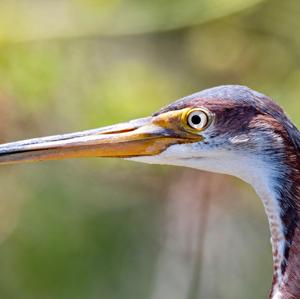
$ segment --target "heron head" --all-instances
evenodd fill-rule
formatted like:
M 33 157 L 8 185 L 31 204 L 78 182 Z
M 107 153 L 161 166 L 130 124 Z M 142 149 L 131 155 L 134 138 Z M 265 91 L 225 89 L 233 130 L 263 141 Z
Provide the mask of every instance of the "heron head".
M 285 154 L 283 150 L 286 135 L 294 129 L 279 106 L 265 96 L 246 87 L 233 85 L 228 85 L 205 90 L 179 100 L 156 113 L 152 116 L 108 127 L 75 133 L 33 139 L 6 144 L 0 146 L 0 164 L 7 164 L 36 161 L 93 156 L 102 157 L 120 157 L 148 163 L 185 166 L 235 175 L 249 180 L 248 176 L 253 176 L 260 168 L 264 168 L 269 160 Z
M 275 176 L 279 173 L 283 173 L 284 164 L 287 157 L 289 148 L 293 149 L 300 145 L 296 143 L 298 131 L 285 115 L 282 109 L 268 97 L 244 86 L 228 85 L 208 89 L 181 99 L 157 112 L 154 116 L 168 119 L 170 114 L 179 113 L 181 125 L 180 130 L 185 131 L 188 136 L 198 136 L 198 140 L 191 142 L 176 143 L 169 146 L 162 152 L 154 156 L 133 157 L 133 160 L 151 163 L 167 164 L 184 166 L 237 176 L 251 183 L 257 180 L 259 176 L 268 177 Z M 289 159 L 293 158 L 291 153 Z

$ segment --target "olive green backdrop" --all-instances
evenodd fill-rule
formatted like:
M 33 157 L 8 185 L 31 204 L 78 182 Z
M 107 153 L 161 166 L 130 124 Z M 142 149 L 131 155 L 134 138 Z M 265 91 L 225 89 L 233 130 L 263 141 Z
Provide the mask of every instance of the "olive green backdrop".
M 87 159 L 0 168 L 0 299 L 166 299 L 182 293 L 177 299 L 266 298 L 271 282 L 271 252 L 267 223 L 261 203 L 250 187 L 236 179 L 172 167 L 154 166 L 116 160 Z M 92 128 L 148 115 L 177 98 L 211 86 L 230 83 L 247 85 L 271 96 L 283 106 L 296 125 L 300 126 L 300 2 L 296 0 L 180 0 L 176 1 L 124 0 L 43 0 L 1 0 L 0 5 L 0 142 Z M 181 200 L 193 199 L 200 211 L 180 209 Z M 184 230 L 177 228 L 179 221 Z

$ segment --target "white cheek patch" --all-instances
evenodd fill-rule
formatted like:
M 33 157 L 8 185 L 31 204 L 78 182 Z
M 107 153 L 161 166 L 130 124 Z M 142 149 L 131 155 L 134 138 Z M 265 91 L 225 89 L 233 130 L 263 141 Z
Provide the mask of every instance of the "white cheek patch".
M 229 139 L 229 143 L 230 142 L 233 144 L 240 144 L 249 142 L 250 138 L 249 136 L 245 134 L 241 134 L 241 135 L 236 136 Z

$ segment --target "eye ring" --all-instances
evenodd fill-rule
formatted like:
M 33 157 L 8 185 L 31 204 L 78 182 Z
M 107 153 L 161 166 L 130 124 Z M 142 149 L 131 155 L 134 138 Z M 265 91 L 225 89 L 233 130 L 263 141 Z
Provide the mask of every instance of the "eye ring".
M 188 111 L 185 116 L 185 121 L 187 126 L 191 129 L 199 131 L 202 131 L 207 128 L 210 124 L 212 119 L 211 114 L 210 112 L 205 109 L 201 108 L 196 108 Z

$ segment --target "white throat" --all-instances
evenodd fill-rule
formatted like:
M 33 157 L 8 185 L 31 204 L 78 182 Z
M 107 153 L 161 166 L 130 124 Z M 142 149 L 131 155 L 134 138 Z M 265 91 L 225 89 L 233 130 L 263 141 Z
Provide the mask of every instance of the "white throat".
M 223 152 L 213 153 L 213 157 L 210 157 L 211 151 L 206 155 L 202 152 L 200 157 L 193 155 L 194 148 L 191 144 L 188 152 L 189 157 L 180 157 L 179 151 L 186 152 L 186 150 L 176 146 L 171 147 L 164 152 L 156 156 L 130 158 L 129 160 L 153 164 L 164 164 L 188 167 L 207 171 L 232 175 L 240 178 L 250 184 L 255 190 L 262 201 L 268 218 L 271 235 L 271 242 L 272 246 L 275 283 L 273 287 L 273 299 L 281 299 L 280 289 L 283 279 L 281 271 L 281 265 L 284 260 L 285 239 L 283 225 L 282 221 L 280 217 L 281 211 L 277 197 L 277 195 L 274 190 L 271 173 L 275 169 L 270 169 L 266 163 L 258 160 L 257 156 L 244 156 L 228 152 Z M 196 148 L 195 154 L 198 150 Z

